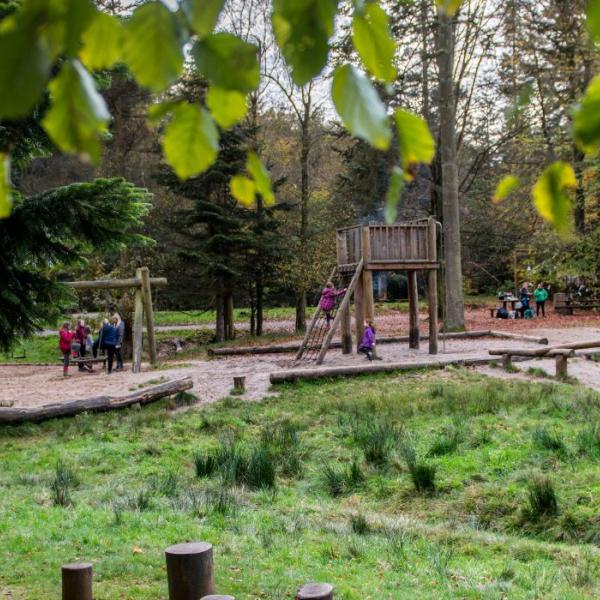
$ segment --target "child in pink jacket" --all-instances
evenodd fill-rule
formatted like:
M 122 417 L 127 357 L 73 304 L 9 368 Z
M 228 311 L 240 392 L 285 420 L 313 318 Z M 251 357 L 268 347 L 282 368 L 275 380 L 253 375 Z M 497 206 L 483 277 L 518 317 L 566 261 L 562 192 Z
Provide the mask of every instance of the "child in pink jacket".
M 336 305 L 337 297 L 346 293 L 346 287 L 342 290 L 336 290 L 332 282 L 328 281 L 325 287 L 322 291 L 319 306 L 325 315 L 327 329 L 329 329 L 331 320 L 333 319 L 332 312 Z

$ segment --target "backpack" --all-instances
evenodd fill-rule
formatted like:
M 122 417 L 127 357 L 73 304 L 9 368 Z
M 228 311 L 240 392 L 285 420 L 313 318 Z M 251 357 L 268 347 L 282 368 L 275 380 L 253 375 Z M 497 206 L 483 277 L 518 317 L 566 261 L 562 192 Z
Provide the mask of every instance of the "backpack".
M 498 308 L 496 315 L 496 318 L 503 319 L 508 319 L 509 317 L 508 311 L 503 307 L 499 308 Z
M 529 308 L 524 311 L 524 318 L 527 319 L 533 319 L 534 317 L 534 311 L 531 309 Z

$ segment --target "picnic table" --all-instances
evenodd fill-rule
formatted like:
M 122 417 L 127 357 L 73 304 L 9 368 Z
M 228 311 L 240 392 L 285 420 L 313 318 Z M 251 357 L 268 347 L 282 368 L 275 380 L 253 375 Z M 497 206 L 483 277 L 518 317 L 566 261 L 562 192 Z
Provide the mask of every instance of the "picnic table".
M 509 311 L 508 307 L 510 303 L 510 311 L 515 311 L 517 317 L 519 314 L 516 310 L 516 304 L 520 302 L 519 298 L 512 296 L 508 297 L 499 298 L 499 300 L 502 304 L 502 308 Z M 490 308 L 490 314 L 491 318 L 495 318 L 497 311 L 500 307 L 496 307 L 494 308 Z
M 600 308 L 600 300 L 591 298 L 592 299 L 574 298 L 569 294 L 561 293 L 554 294 L 553 302 L 555 311 L 560 314 L 572 316 L 574 313 L 574 309 L 596 309 Z

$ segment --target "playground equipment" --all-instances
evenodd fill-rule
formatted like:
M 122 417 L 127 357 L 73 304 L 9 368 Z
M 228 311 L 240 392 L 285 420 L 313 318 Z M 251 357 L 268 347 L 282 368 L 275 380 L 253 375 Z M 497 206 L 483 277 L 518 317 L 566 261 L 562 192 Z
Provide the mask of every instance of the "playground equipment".
M 346 294 L 338 297 L 337 305 L 331 313 L 332 323 L 328 328 L 323 311 L 318 307 L 295 359 L 316 360 L 316 364 L 322 364 L 337 328 L 341 326 L 342 348 L 345 354 L 351 353 L 353 348 L 350 312 L 350 299 L 354 297 L 356 344 L 360 344 L 364 331 L 364 321 L 374 319 L 373 272 L 378 271 L 394 272 L 406 270 L 408 277 L 408 292 L 410 322 L 409 333 L 409 347 L 418 349 L 420 339 L 418 309 L 417 273 L 421 271 L 427 273 L 427 287 L 429 322 L 429 354 L 438 354 L 438 309 L 437 274 L 440 264 L 437 258 L 437 237 L 438 223 L 432 218 L 390 225 L 354 226 L 337 230 L 337 264 L 330 278 L 337 289 L 347 288 Z
M 136 277 L 131 279 L 117 279 L 86 281 L 62 282 L 67 286 L 75 290 L 88 289 L 120 289 L 135 288 L 135 302 L 133 328 L 133 352 L 132 371 L 137 374 L 141 369 L 143 321 L 145 315 L 151 365 L 157 365 L 157 353 L 154 326 L 154 314 L 152 300 L 152 287 L 167 286 L 167 278 L 151 278 L 148 267 L 141 267 L 136 270 Z

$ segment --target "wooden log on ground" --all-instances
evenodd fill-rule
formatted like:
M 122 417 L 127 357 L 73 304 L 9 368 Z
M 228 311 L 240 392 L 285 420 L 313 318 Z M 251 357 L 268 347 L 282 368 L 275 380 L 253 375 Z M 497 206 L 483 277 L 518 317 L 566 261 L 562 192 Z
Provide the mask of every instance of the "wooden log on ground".
M 196 600 L 215 593 L 215 587 L 213 573 L 213 552 L 211 543 L 202 542 L 181 543 L 170 547 L 165 550 L 168 584 L 169 600 Z
M 208 354 L 212 356 L 237 356 L 239 355 L 287 353 L 296 352 L 300 347 L 300 343 L 296 342 L 259 346 L 228 347 L 209 349 Z M 443 333 L 438 334 L 438 338 L 443 339 L 469 339 L 474 338 L 489 337 L 491 331 L 487 330 L 476 330 L 478 331 Z M 390 336 L 386 337 L 377 337 L 377 344 L 405 343 L 409 341 L 409 336 Z M 330 348 L 342 348 L 341 341 L 331 341 Z M 428 335 L 422 335 L 420 340 L 428 340 Z
M 543 344 L 548 344 L 548 338 L 542 337 L 538 337 L 508 332 L 495 330 L 491 330 L 489 334 L 493 337 L 499 338 L 512 339 L 524 341 L 529 341 L 534 343 Z
M 492 349 L 488 351 L 490 355 L 494 356 L 495 355 L 500 356 L 508 354 L 508 355 L 515 356 L 539 357 L 547 354 L 549 350 L 548 348 L 540 349 L 520 349 L 503 348 L 499 349 Z
M 483 356 L 473 358 L 438 360 L 431 362 L 387 363 L 371 363 L 363 365 L 354 365 L 330 367 L 308 368 L 291 369 L 272 372 L 269 377 L 272 384 L 291 383 L 301 380 L 311 380 L 323 378 L 329 378 L 355 376 L 386 372 L 406 371 L 418 369 L 440 369 L 451 365 L 460 366 L 474 366 L 485 365 L 489 363 L 489 358 Z
M 93 600 L 92 583 L 93 576 L 91 563 L 71 563 L 62 566 L 62 600 Z
M 310 583 L 301 587 L 298 591 L 296 596 L 296 600 L 333 600 L 333 591 L 334 589 L 332 585 L 325 583 Z
M 88 281 L 79 281 L 59 282 L 73 289 L 109 289 L 138 288 L 142 286 L 141 278 L 137 278 L 119 279 L 112 279 Z M 167 286 L 168 282 L 166 278 L 150 278 L 149 281 L 150 285 L 157 287 L 163 287 Z
M 549 351 L 546 356 L 554 357 L 558 356 L 573 357 L 575 356 L 575 350 L 571 349 L 563 348 L 554 348 Z
M 101 412 L 125 408 L 137 403 L 144 405 L 192 388 L 194 383 L 191 377 L 186 377 L 139 390 L 129 395 L 121 397 L 102 396 L 84 399 L 53 403 L 35 407 L 22 407 L 0 408 L 0 424 L 16 424 L 26 422 L 39 422 L 54 418 L 70 416 L 84 412 Z

